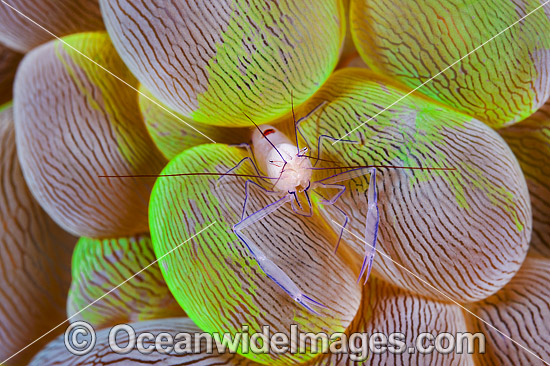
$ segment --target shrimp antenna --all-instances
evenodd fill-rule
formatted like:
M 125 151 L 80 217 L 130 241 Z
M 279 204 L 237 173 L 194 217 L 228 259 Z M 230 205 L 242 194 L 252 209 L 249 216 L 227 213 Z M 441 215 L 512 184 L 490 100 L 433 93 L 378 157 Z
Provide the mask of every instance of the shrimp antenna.
M 277 152 L 285 164 L 288 162 L 284 159 L 284 158 L 281 153 L 259 127 L 247 114 L 243 112 L 247 119 L 249 119 L 256 128 L 268 142 Z
M 417 170 L 440 171 L 454 171 L 458 169 L 454 168 L 444 168 L 422 167 L 401 166 L 383 165 L 365 165 L 363 166 L 360 165 L 356 166 L 346 166 L 326 167 L 322 167 L 318 168 L 314 167 L 308 168 L 306 169 L 315 170 L 330 170 L 347 169 L 351 169 L 356 170 L 354 169 L 371 168 L 385 168 L 396 169 Z
M 300 151 L 299 143 L 298 140 L 299 140 L 298 135 L 298 130 L 294 107 L 293 98 L 293 90 L 290 90 L 291 106 L 292 113 L 293 119 L 294 128 L 296 145 L 298 151 Z
M 336 164 L 341 163 L 337 161 L 324 159 L 308 155 L 303 155 L 301 156 L 316 160 L 325 162 L 336 163 Z
M 190 176 L 227 176 L 240 177 L 253 178 L 275 180 L 279 178 L 256 175 L 238 174 L 227 173 L 205 172 L 195 172 L 193 173 L 189 173 L 167 174 L 152 174 L 130 175 L 101 175 L 97 177 L 102 178 L 152 178 L 167 177 Z

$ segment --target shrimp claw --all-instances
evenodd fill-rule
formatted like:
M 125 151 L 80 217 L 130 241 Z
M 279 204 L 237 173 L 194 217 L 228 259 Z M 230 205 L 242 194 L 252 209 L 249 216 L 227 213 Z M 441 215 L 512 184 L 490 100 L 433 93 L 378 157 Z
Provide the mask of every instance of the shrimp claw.
M 233 226 L 233 231 L 236 235 L 245 245 L 255 259 L 262 270 L 266 275 L 278 285 L 291 297 L 309 311 L 315 314 L 320 314 L 311 307 L 313 305 L 325 308 L 325 306 L 302 293 L 295 282 L 279 267 L 272 261 L 266 257 L 265 253 L 258 247 L 246 236 L 241 232 L 247 227 L 260 220 L 278 209 L 286 203 L 292 201 L 292 196 L 287 194 L 275 202 L 270 204 L 256 212 L 245 218 Z
M 370 174 L 369 186 L 367 194 L 367 204 L 368 208 L 366 221 L 365 236 L 365 255 L 360 273 L 357 281 L 358 283 L 366 271 L 365 284 L 369 278 L 376 251 L 376 244 L 378 233 L 379 219 L 378 196 L 376 185 L 376 168 L 361 167 L 340 173 L 334 175 L 315 182 L 321 186 L 327 188 L 337 188 L 336 183 L 346 180 L 357 178 L 365 175 Z M 331 199 L 323 201 L 323 204 L 332 204 L 345 192 L 345 188 Z
M 365 234 L 365 255 L 360 273 L 357 282 L 359 282 L 366 270 L 366 276 L 364 282 L 365 285 L 370 275 L 372 269 L 372 265 L 376 252 L 376 243 L 378 234 L 379 218 L 379 210 L 377 202 L 378 198 L 377 196 L 376 179 L 376 169 L 372 168 L 370 176 L 370 179 L 368 191 L 368 207 Z

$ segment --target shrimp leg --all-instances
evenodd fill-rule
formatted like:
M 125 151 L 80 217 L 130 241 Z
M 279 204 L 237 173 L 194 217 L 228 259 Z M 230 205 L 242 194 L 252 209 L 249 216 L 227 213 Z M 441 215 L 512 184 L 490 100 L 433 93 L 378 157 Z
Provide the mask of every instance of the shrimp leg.
M 318 314 L 312 307 L 314 305 L 326 308 L 325 306 L 302 293 L 294 281 L 281 269 L 272 261 L 266 257 L 265 253 L 241 232 L 247 227 L 260 220 L 281 207 L 286 203 L 292 201 L 292 196 L 286 193 L 282 198 L 245 218 L 233 226 L 233 231 L 241 241 L 245 244 L 247 248 L 256 260 L 263 272 L 276 283 L 289 295 L 297 302 L 313 313 Z
M 219 188 L 220 182 L 221 184 L 222 179 L 227 178 L 227 175 L 232 173 L 240 167 L 244 162 L 249 161 L 250 161 L 255 171 L 258 176 L 262 176 L 258 169 L 255 163 L 251 157 L 246 157 L 241 160 L 232 168 L 227 171 L 218 178 L 216 184 L 216 188 Z M 259 179 L 261 179 L 265 181 L 265 179 L 261 178 Z
M 339 247 L 344 231 L 349 221 L 349 217 L 345 212 L 345 211 L 340 208 L 333 202 L 326 201 L 327 203 L 323 205 L 332 205 L 332 207 L 336 208 L 344 217 L 344 222 L 342 226 L 341 224 L 341 229 L 338 238 L 334 251 L 334 253 L 336 253 Z
M 345 229 L 349 221 L 349 217 L 342 209 L 335 205 L 336 202 L 342 194 L 346 191 L 346 187 L 344 185 L 336 184 L 329 184 L 321 183 L 321 180 L 314 183 L 322 188 L 327 189 L 331 188 L 340 190 L 335 195 L 330 198 L 327 198 L 321 194 L 315 191 L 312 191 L 324 199 L 319 203 L 325 206 L 331 205 L 343 214 L 345 219 L 344 223 L 341 228 L 337 243 L 333 252 L 336 253 L 341 241 L 342 236 Z
M 337 243 L 334 250 L 334 253 L 336 253 L 340 244 L 344 231 L 349 221 L 349 216 L 340 208 L 333 203 L 331 205 L 339 211 L 341 212 L 344 217 L 344 222 L 340 231 L 340 232 Z
M 312 217 L 313 215 L 313 210 L 311 200 L 308 192 L 309 188 L 309 186 L 307 189 L 302 192 L 304 193 L 289 192 L 294 198 L 291 202 L 291 207 L 294 213 L 306 217 Z M 307 200 L 307 206 L 309 207 L 309 211 L 304 211 L 301 203 L 298 196 L 300 194 L 304 194 Z M 299 208 L 300 210 L 297 209 Z
M 246 209 L 249 201 L 248 198 L 249 198 L 250 186 L 252 184 L 256 186 L 265 192 L 270 195 L 276 194 L 277 192 L 270 190 L 267 189 L 263 187 L 259 184 L 249 179 L 245 181 L 245 200 L 243 206 L 241 217 L 241 221 L 243 221 L 245 217 Z
M 376 168 L 359 168 L 337 174 L 314 183 L 324 186 L 338 186 L 333 183 L 335 183 L 363 176 L 370 173 L 370 177 L 369 186 L 367 194 L 367 214 L 365 232 L 365 255 L 359 277 L 358 282 L 366 271 L 366 275 L 364 283 L 366 283 L 370 275 L 371 270 L 376 251 L 376 245 L 378 233 L 379 219 L 378 196 L 376 185 Z M 343 190 L 330 201 L 334 201 L 342 195 L 345 190 Z
M 316 159 L 316 161 L 313 165 L 315 168 L 320 160 L 322 147 L 322 141 L 323 139 L 327 140 L 350 143 L 357 144 L 359 143 L 359 141 L 353 140 L 340 140 L 331 136 L 327 135 L 321 135 L 318 137 L 317 146 L 317 157 L 312 159 Z
M 309 144 L 307 140 L 303 134 L 300 128 L 300 124 L 304 121 L 308 119 L 318 110 L 325 107 L 329 104 L 327 101 L 323 101 L 305 116 L 296 121 L 296 119 L 294 124 L 296 140 L 296 145 L 298 149 L 298 133 L 306 143 L 309 150 Z M 322 143 L 321 140 L 324 139 L 341 142 L 355 143 L 359 143 L 359 141 L 338 139 L 328 135 L 320 135 L 317 142 L 317 158 L 315 163 L 313 166 L 315 167 L 319 161 L 321 154 L 321 147 Z M 294 117 L 294 107 L 292 107 L 293 113 Z
M 322 180 L 320 181 L 314 182 L 316 183 L 323 188 L 328 189 L 332 188 L 335 189 L 340 190 L 333 197 L 326 199 L 324 201 L 320 202 L 325 205 L 333 205 L 342 195 L 346 190 L 346 188 L 344 185 L 336 184 L 331 184 L 323 183 Z
M 304 136 L 302 132 L 299 128 L 299 124 L 308 119 L 318 110 L 328 103 L 326 102 L 328 101 L 323 101 L 312 110 L 306 115 L 297 120 L 298 121 L 295 120 L 294 127 L 295 131 L 296 145 L 299 150 L 298 137 L 298 133 L 306 143 L 307 145 L 307 140 Z M 295 118 L 294 113 L 294 107 L 292 102 L 292 109 L 294 120 Z

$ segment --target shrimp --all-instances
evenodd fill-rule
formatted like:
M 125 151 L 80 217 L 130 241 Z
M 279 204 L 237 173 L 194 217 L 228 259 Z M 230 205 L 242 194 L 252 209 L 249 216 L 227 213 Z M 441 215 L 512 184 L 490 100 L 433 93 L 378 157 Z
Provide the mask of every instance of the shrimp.
M 300 290 L 299 286 L 252 241 L 242 231 L 289 203 L 296 214 L 308 217 L 314 215 L 310 196 L 311 191 L 323 198 L 319 204 L 333 206 L 342 213 L 345 219 L 336 246 L 336 251 L 350 217 L 346 213 L 335 205 L 338 199 L 346 190 L 346 186 L 337 183 L 369 174 L 370 179 L 367 197 L 368 208 L 365 233 L 365 255 L 357 282 L 366 274 L 364 282 L 366 283 L 370 275 L 374 258 L 379 224 L 379 212 L 377 200 L 376 177 L 376 167 L 361 166 L 316 181 L 312 181 L 312 172 L 316 169 L 307 153 L 308 147 L 300 148 L 298 144 L 298 124 L 321 106 L 294 124 L 296 139 L 294 143 L 283 133 L 271 125 L 255 126 L 251 139 L 251 151 L 253 158 L 246 157 L 224 175 L 229 175 L 245 161 L 250 161 L 257 173 L 277 178 L 271 188 L 265 188 L 249 178 L 245 183 L 245 198 L 241 218 L 232 228 L 233 232 L 247 248 L 265 274 L 279 286 L 295 301 L 313 313 L 318 314 L 314 307 L 326 307 Z M 247 216 L 245 214 L 249 198 L 250 185 L 254 184 L 268 194 L 278 197 L 274 202 Z M 339 192 L 329 198 L 318 191 L 324 189 L 335 189 Z M 335 139 L 327 136 L 321 136 L 318 142 L 319 150 L 322 138 Z
M 317 157 L 307 156 L 308 147 L 299 148 L 299 123 L 308 118 L 326 103 L 324 102 L 298 121 L 294 118 L 295 142 L 291 141 L 284 133 L 270 125 L 259 126 L 249 118 L 255 127 L 251 136 L 251 144 L 243 144 L 238 146 L 247 148 L 250 154 L 225 173 L 204 172 L 161 175 L 101 176 L 107 178 L 182 176 L 203 175 L 219 176 L 217 186 L 225 177 L 232 176 L 247 178 L 244 185 L 244 201 L 240 220 L 232 226 L 232 231 L 245 246 L 265 274 L 288 294 L 296 302 L 312 313 L 319 314 L 314 308 L 326 306 L 305 294 L 295 282 L 276 264 L 243 232 L 246 229 L 289 203 L 294 213 L 307 217 L 314 216 L 310 192 L 321 197 L 319 204 L 334 207 L 343 215 L 344 219 L 335 248 L 335 253 L 338 248 L 350 217 L 335 204 L 346 191 L 346 186 L 340 183 L 370 174 L 367 196 L 367 211 L 364 234 L 365 250 L 362 264 L 357 282 L 364 276 L 364 285 L 368 281 L 374 262 L 380 217 L 378 205 L 378 193 L 376 185 L 377 168 L 415 169 L 428 170 L 455 170 L 451 168 L 402 167 L 381 165 L 349 166 L 339 166 L 324 168 L 315 167 L 319 161 L 336 162 L 321 159 L 321 148 L 323 139 L 349 143 L 358 143 L 358 141 L 344 140 L 325 135 L 319 136 L 317 142 Z M 269 195 L 276 197 L 275 201 L 246 216 L 251 184 L 258 187 Z M 257 175 L 246 175 L 233 173 L 245 162 L 251 163 Z M 319 180 L 313 180 L 314 170 L 340 170 L 341 172 Z M 264 181 L 275 182 L 267 188 L 249 178 L 258 178 Z M 324 191 L 337 190 L 332 196 Z M 294 117 L 294 108 L 291 109 Z

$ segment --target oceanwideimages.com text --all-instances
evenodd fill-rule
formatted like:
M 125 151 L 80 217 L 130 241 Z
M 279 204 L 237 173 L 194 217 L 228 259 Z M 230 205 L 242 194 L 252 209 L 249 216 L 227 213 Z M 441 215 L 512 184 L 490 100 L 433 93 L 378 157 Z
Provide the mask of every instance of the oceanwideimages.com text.
M 262 332 L 254 333 L 245 325 L 236 334 L 224 333 L 191 333 L 185 332 L 173 334 L 166 332 L 153 333 L 149 332 L 139 332 L 127 324 L 121 324 L 111 328 L 108 335 L 108 346 L 114 353 L 125 354 L 135 351 L 145 354 L 156 352 L 175 355 L 208 353 L 272 354 L 299 353 L 348 354 L 351 360 L 359 362 L 366 360 L 371 354 L 393 353 L 392 354 L 412 353 L 428 354 L 436 352 L 443 354 L 455 353 L 459 354 L 485 353 L 485 336 L 481 333 L 421 333 L 415 336 L 412 342 L 404 333 L 394 333 L 388 334 L 377 332 L 371 334 L 365 333 L 306 333 L 299 331 L 298 325 L 291 325 L 288 333 L 278 332 L 271 332 L 269 326 L 263 326 Z M 95 331 L 91 325 L 85 322 L 75 322 L 68 327 L 65 333 L 65 345 L 70 352 L 76 355 L 84 355 L 92 351 L 96 344 L 97 338 Z

